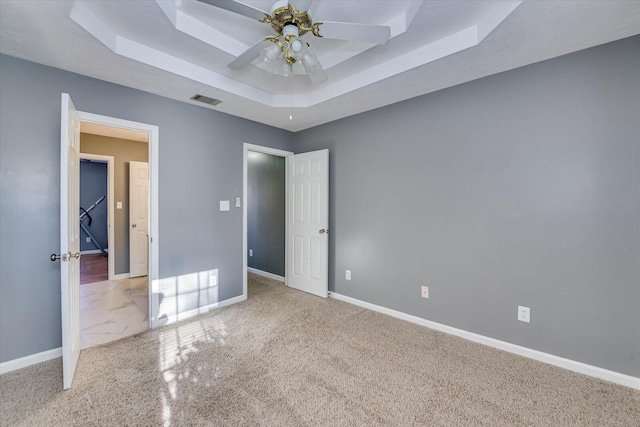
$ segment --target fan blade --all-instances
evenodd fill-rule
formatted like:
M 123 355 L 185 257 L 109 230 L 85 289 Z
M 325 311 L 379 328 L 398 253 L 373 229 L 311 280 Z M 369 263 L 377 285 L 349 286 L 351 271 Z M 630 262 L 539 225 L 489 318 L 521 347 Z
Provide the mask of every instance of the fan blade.
M 313 0 L 289 0 L 289 4 L 295 9 L 303 12 L 308 11 L 310 7 Z
M 251 18 L 256 20 L 261 21 L 267 16 L 269 15 L 268 13 L 259 9 L 234 0 L 197 0 L 199 1 L 213 6 L 219 8 Z
M 242 69 L 248 65 L 254 60 L 260 56 L 261 49 L 271 46 L 273 42 L 263 39 L 252 46 L 247 50 L 230 63 L 228 65 L 229 68 L 236 70 Z
M 356 41 L 378 44 L 385 44 L 390 37 L 390 27 L 384 26 L 338 22 L 318 22 L 318 34 L 322 37 L 333 39 Z

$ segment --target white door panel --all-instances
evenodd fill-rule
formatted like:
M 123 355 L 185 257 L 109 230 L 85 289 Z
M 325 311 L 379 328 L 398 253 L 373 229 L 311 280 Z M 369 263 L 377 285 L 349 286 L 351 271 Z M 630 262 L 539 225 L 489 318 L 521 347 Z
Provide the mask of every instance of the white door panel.
M 327 149 L 314 152 L 300 154 L 287 157 L 287 166 L 289 173 L 287 194 L 287 237 L 288 243 L 287 284 L 292 287 L 301 290 L 326 298 L 328 294 L 328 167 L 329 158 Z
M 71 387 L 81 348 L 81 341 L 79 321 L 80 317 L 80 276 L 79 259 L 80 255 L 79 212 L 79 162 L 80 140 L 80 118 L 68 94 L 63 92 L 61 106 L 61 167 L 60 184 L 61 188 L 60 213 L 61 250 L 60 254 L 61 270 L 61 316 L 63 367 L 63 380 L 64 390 Z
M 137 277 L 147 275 L 148 269 L 148 188 L 148 163 L 131 161 L 129 175 L 129 201 L 130 233 L 129 237 L 130 255 L 130 277 Z

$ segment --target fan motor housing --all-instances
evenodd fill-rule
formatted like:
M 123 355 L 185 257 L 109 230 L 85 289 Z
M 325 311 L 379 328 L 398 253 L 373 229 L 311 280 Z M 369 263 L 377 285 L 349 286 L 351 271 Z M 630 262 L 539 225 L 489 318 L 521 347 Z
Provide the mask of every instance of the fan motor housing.
M 275 4 L 270 16 L 269 17 L 269 22 L 274 30 L 279 34 L 280 34 L 286 25 L 295 25 L 298 29 L 300 36 L 312 30 L 312 21 L 311 17 L 307 11 L 299 11 L 290 6 L 286 0 L 284 1 L 280 1 Z

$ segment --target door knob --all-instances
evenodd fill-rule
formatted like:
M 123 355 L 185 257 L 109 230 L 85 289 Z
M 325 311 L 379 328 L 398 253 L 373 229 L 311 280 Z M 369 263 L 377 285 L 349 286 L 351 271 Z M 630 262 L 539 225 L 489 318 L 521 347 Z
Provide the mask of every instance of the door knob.
M 80 252 L 78 252 L 74 254 L 68 253 L 58 255 L 54 253 L 50 255 L 50 260 L 53 262 L 60 260 L 64 262 L 68 261 L 72 258 L 76 258 L 76 259 L 80 258 Z
M 136 224 L 132 224 L 132 228 L 135 228 L 137 225 Z
M 67 258 L 67 254 L 58 255 L 54 253 L 53 252 L 50 256 L 50 260 L 53 262 L 57 261 L 58 260 L 66 261 Z

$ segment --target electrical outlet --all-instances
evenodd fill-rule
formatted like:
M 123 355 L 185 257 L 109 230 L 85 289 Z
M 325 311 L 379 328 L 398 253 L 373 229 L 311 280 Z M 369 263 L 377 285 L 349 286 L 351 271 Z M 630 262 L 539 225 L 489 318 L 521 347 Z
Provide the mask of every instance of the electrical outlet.
M 91 242 L 91 238 L 90 237 L 86 237 L 86 243 L 90 243 Z
M 249 249 L 249 256 L 252 257 L 253 257 L 253 250 L 251 249 Z
M 517 319 L 522 322 L 530 323 L 530 307 L 518 306 L 518 308 Z
M 421 297 L 424 298 L 429 298 L 429 287 L 425 286 L 422 286 L 421 289 Z
M 351 280 L 351 272 L 350 270 L 346 270 L 345 273 L 345 279 L 349 281 Z

